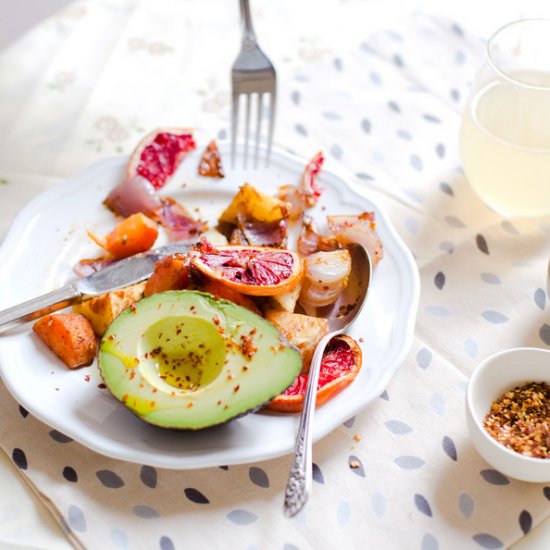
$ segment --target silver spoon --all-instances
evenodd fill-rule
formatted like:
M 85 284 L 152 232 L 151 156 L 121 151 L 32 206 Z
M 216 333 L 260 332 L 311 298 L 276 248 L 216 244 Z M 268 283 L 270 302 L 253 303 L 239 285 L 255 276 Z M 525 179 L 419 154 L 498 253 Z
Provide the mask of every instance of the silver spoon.
M 372 268 L 369 254 L 362 245 L 353 243 L 348 246 L 352 261 L 352 266 L 348 284 L 335 303 L 316 310 L 316 316 L 328 318 L 329 326 L 329 333 L 323 337 L 317 346 L 312 359 L 296 441 L 293 462 L 285 492 L 284 509 L 284 514 L 290 517 L 295 515 L 303 508 L 311 491 L 312 479 L 312 429 L 316 400 L 316 391 L 319 375 L 321 362 L 325 348 L 333 337 L 346 331 L 358 316 L 364 304 L 372 273 Z

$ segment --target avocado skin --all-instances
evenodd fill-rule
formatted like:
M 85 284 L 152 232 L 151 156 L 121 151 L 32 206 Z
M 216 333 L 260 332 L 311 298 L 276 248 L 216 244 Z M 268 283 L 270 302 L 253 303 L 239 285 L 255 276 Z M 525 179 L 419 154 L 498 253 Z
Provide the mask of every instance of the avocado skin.
M 99 362 L 100 373 L 111 394 L 144 421 L 160 427 L 187 430 L 197 430 L 222 424 L 257 410 L 289 387 L 301 370 L 302 362 L 300 353 L 284 341 L 275 326 L 247 309 L 230 302 L 199 291 L 182 290 L 161 292 L 139 301 L 134 306 L 123 311 L 109 326 L 100 343 Z

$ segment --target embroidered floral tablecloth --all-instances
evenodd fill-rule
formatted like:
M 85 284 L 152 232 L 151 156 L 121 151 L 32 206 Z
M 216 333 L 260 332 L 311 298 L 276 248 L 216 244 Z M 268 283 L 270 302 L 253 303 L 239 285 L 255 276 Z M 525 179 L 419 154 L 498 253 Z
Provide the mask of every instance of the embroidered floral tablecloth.
M 123 462 L 100 456 L 33 418 L 0 386 L 0 445 L 61 525 L 74 545 L 91 548 L 359 548 L 500 548 L 514 543 L 550 514 L 550 485 L 519 483 L 494 470 L 478 456 L 468 437 L 464 417 L 464 393 L 468 375 L 482 359 L 493 352 L 515 346 L 550 347 L 550 322 L 545 276 L 550 249 L 550 220 L 504 219 L 486 208 L 470 189 L 462 173 L 457 152 L 457 135 L 463 101 L 482 54 L 483 41 L 450 20 L 416 15 L 395 22 L 389 30 L 370 36 L 361 32 L 361 2 L 329 2 L 336 23 L 352 15 L 349 31 L 319 38 L 301 31 L 309 4 L 300 8 L 287 1 L 255 4 L 256 25 L 264 47 L 277 66 L 280 81 L 276 144 L 305 157 L 323 148 L 331 168 L 360 183 L 385 210 L 414 255 L 421 273 L 422 289 L 414 344 L 402 368 L 379 399 L 314 446 L 314 493 L 304 513 L 291 520 L 282 515 L 282 497 L 291 457 L 252 464 L 177 472 Z M 0 237 L 17 212 L 30 198 L 105 156 L 130 151 L 143 133 L 157 126 L 193 126 L 200 140 L 227 140 L 230 110 L 228 71 L 239 44 L 238 14 L 224 2 L 208 3 L 171 0 L 76 2 L 0 55 Z M 24 544 L 40 546 L 41 541 L 23 535 Z

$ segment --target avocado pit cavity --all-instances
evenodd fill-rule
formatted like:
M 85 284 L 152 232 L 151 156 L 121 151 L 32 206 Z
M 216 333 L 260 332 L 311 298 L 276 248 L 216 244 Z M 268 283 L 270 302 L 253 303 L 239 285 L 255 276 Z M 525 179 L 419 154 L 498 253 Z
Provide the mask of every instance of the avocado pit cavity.
M 205 387 L 221 374 L 226 356 L 226 346 L 225 341 L 218 331 L 216 325 L 203 319 L 192 316 L 172 316 L 160 320 L 146 329 L 139 343 L 139 368 L 147 382 L 160 390 L 170 392 L 174 390 L 193 392 Z

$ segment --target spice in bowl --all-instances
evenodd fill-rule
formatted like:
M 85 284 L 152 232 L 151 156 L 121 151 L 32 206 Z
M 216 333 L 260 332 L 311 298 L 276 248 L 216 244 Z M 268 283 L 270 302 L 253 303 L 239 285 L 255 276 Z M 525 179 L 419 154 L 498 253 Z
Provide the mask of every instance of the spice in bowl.
M 540 458 L 550 458 L 550 387 L 546 382 L 524 384 L 506 392 L 493 403 L 489 412 L 486 416 L 483 424 L 488 433 L 497 441 L 508 448 L 526 456 Z

